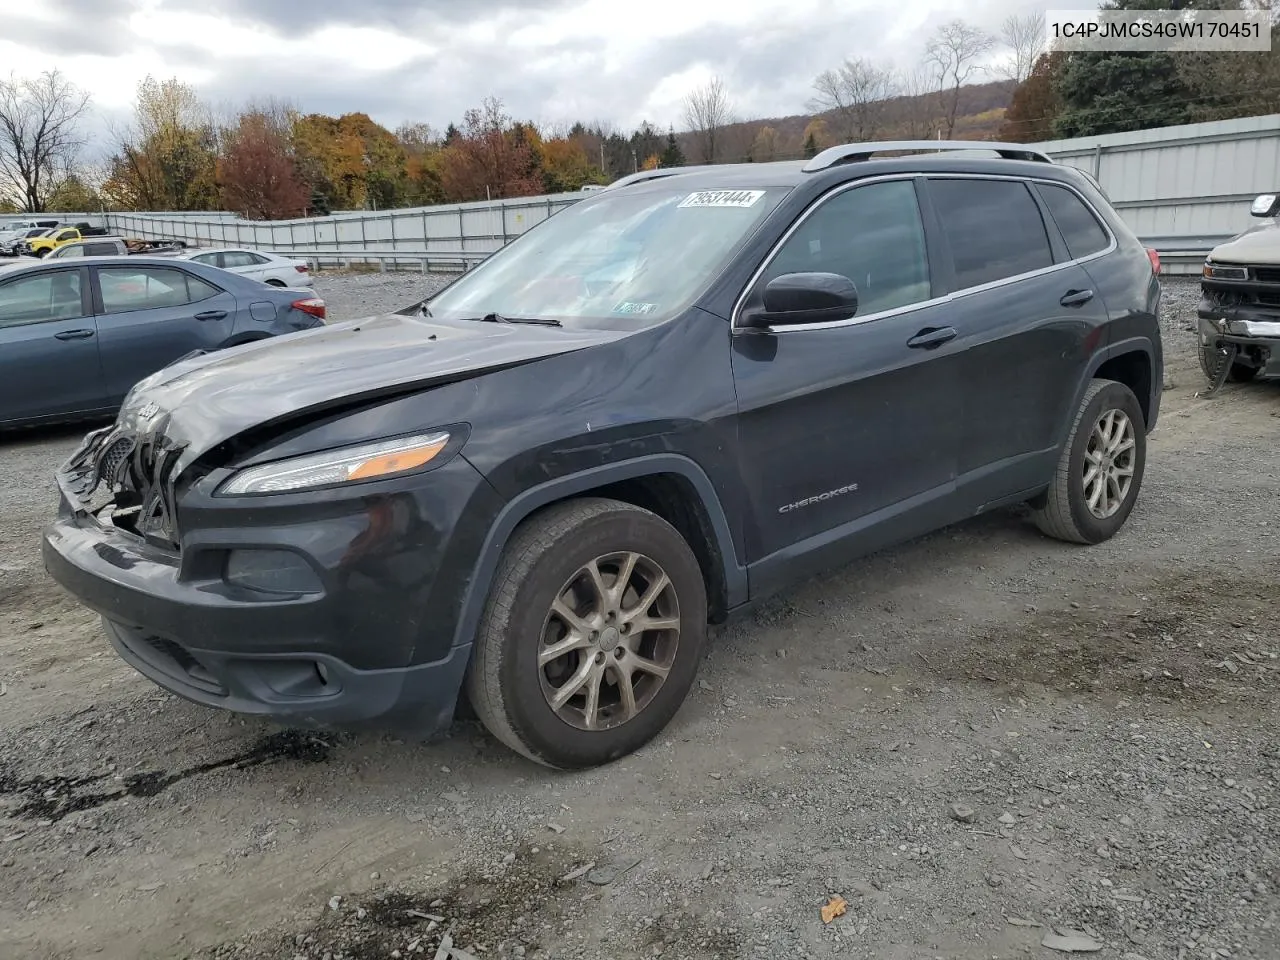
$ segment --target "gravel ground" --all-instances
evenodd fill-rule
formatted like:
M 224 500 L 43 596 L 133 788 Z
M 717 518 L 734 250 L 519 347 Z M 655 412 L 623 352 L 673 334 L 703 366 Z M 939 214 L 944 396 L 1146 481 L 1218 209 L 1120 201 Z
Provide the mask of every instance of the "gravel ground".
M 1140 504 L 1122 535 L 1096 548 L 1074 548 L 1039 537 L 1017 510 L 988 516 L 867 559 L 789 592 L 745 622 L 717 631 L 699 685 L 667 733 L 643 751 L 601 771 L 557 775 L 518 760 L 469 722 L 427 747 L 378 736 L 312 736 L 206 710 L 165 694 L 117 661 L 93 620 L 53 586 L 40 570 L 37 533 L 56 503 L 47 476 L 75 439 L 61 433 L 10 441 L 0 456 L 0 958 L 365 959 L 440 955 L 446 937 L 456 958 L 857 958 L 901 960 L 1069 957 L 1068 946 L 1108 959 L 1280 958 L 1280 842 L 1276 835 L 1280 637 L 1274 615 L 1280 515 L 1280 455 L 1274 442 L 1280 391 L 1272 381 L 1232 387 L 1205 401 L 1186 329 L 1196 297 L 1194 282 L 1172 278 L 1166 288 L 1169 379 Z M 424 290 L 421 276 L 323 276 L 316 283 L 336 319 L 405 305 Z M 826 925 L 819 911 L 838 896 L 846 911 Z

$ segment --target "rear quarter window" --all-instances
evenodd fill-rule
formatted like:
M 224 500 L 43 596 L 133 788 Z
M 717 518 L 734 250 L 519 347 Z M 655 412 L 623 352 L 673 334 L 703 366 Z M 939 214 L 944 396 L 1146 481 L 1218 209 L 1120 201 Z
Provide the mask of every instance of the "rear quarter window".
M 1072 259 L 1085 257 L 1106 249 L 1110 243 L 1110 237 L 1093 212 L 1072 190 L 1062 186 L 1040 183 L 1037 187 L 1062 235 Z

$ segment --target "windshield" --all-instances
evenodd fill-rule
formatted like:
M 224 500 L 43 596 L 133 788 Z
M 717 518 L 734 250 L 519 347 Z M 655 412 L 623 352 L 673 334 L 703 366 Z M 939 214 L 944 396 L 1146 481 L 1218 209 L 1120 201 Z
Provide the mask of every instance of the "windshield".
M 602 193 L 559 212 L 427 301 L 432 316 L 461 319 L 497 314 L 509 318 L 555 320 L 567 325 L 627 329 L 666 321 L 694 301 L 715 278 L 733 254 L 787 192 L 782 188 L 718 190 L 697 190 L 667 182 L 659 186 Z

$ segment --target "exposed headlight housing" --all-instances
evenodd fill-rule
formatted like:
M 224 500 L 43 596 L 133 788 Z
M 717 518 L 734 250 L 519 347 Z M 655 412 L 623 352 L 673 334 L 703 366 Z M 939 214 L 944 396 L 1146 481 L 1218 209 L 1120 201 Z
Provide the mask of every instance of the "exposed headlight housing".
M 237 496 L 292 492 L 320 487 L 385 478 L 417 470 L 431 462 L 447 446 L 450 436 L 449 432 L 439 431 L 309 454 L 247 468 L 236 473 L 216 491 L 218 495 Z
M 1208 259 L 1203 266 L 1202 275 L 1207 278 L 1222 280 L 1237 280 L 1242 281 L 1247 279 L 1247 270 L 1244 266 L 1218 264 Z

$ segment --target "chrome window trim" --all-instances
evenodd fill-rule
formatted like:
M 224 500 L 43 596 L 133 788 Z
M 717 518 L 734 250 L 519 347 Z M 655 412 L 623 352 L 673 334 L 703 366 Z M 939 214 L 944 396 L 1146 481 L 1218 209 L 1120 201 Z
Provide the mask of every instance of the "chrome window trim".
M 817 323 L 781 325 L 766 328 L 774 335 L 851 327 L 895 316 L 904 315 L 1018 282 L 1087 263 L 1108 255 L 1118 249 L 1119 242 L 1106 219 L 1082 193 L 1072 185 L 1058 179 L 1023 175 L 952 173 L 919 171 L 910 173 L 895 173 L 851 181 L 837 186 L 808 208 L 772 247 L 735 302 L 730 321 L 730 333 L 760 329 L 743 327 L 738 322 L 747 297 L 784 246 L 807 219 L 821 209 L 832 199 L 847 191 L 869 184 L 888 181 L 928 179 L 965 179 L 1013 181 L 1021 183 L 1041 183 L 1064 187 L 1076 195 L 1100 224 L 1109 239 L 1108 247 L 1084 257 L 1063 261 L 1046 267 L 955 291 L 946 295 L 862 316 L 856 315 L 845 320 Z M 1033 197 L 1039 211 L 1042 204 Z M 928 230 L 922 219 L 922 229 Z

